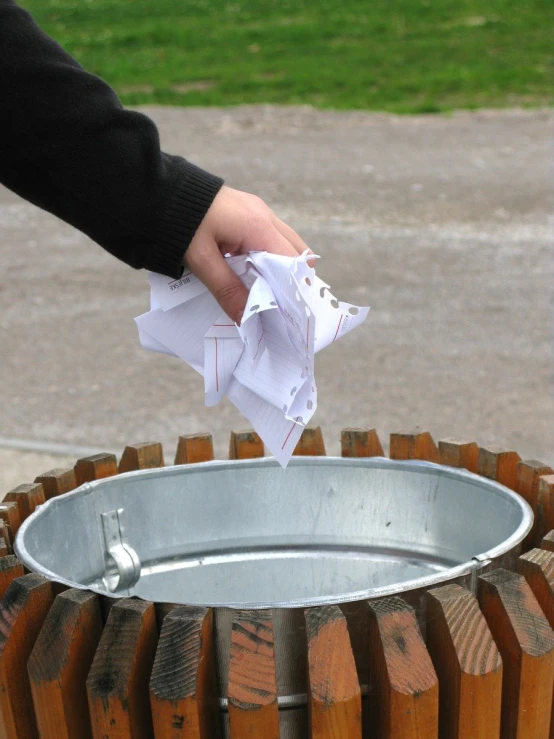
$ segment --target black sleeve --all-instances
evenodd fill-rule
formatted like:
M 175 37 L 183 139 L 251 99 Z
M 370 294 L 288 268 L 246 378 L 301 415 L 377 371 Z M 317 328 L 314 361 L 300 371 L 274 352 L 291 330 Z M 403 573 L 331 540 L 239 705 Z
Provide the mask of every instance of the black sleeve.
M 161 152 L 157 128 L 146 115 L 124 109 L 113 90 L 99 78 L 87 72 L 54 41 L 41 31 L 29 14 L 10 0 L 0 0 L 0 182 L 21 196 L 78 228 L 115 256 L 136 268 L 145 268 L 174 277 L 179 277 L 184 253 L 223 181 L 178 157 Z

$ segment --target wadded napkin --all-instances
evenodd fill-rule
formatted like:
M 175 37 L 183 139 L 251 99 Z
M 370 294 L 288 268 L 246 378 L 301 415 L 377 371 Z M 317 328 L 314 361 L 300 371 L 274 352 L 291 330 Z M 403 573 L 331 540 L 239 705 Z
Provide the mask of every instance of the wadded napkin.
M 136 318 L 141 346 L 150 350 L 178 356 L 204 376 L 206 406 L 214 406 L 226 395 L 249 421 L 281 465 L 286 466 L 305 426 L 309 422 L 317 407 L 317 392 L 314 375 L 314 354 L 362 323 L 370 309 L 338 301 L 307 262 L 317 257 L 307 253 L 296 258 L 279 256 L 265 252 L 252 252 L 248 255 L 225 258 L 250 292 L 241 325 L 237 326 L 221 309 L 213 296 L 194 275 L 188 272 L 176 281 L 155 273 L 149 273 L 151 292 L 151 311 Z

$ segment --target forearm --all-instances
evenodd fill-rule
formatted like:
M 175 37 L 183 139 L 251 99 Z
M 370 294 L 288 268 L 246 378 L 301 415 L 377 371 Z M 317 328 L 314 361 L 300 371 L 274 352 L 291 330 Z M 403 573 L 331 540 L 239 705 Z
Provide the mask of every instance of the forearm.
M 114 255 L 136 268 L 144 267 L 173 276 L 179 275 L 183 254 L 221 185 L 221 180 L 178 158 L 161 153 L 157 129 L 149 117 L 122 108 L 116 95 L 106 83 L 83 70 L 77 62 L 37 27 L 31 17 L 11 0 L 0 0 L 0 182 L 30 201 L 77 227 Z

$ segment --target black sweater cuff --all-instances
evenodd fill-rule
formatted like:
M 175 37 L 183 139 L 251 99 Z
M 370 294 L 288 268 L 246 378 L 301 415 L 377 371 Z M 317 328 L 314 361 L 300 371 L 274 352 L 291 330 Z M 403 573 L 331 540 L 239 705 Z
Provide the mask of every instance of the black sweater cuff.
M 199 226 L 223 184 L 223 180 L 178 157 L 171 157 L 174 163 L 180 160 L 181 174 L 172 185 L 172 192 L 161 214 L 159 229 L 148 258 L 148 262 L 144 265 L 149 270 L 177 278 L 181 276 L 183 269 L 183 257 Z

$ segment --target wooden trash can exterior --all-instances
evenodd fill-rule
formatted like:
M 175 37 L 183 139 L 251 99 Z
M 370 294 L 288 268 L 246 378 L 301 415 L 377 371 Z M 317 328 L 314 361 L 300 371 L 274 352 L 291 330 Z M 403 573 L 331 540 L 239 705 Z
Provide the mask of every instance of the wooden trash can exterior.
M 464 468 L 504 484 L 525 498 L 535 513 L 535 524 L 514 567 L 485 573 L 463 584 L 447 584 L 424 591 L 368 601 L 365 622 L 352 624 L 349 604 L 296 609 L 289 615 L 304 635 L 306 657 L 293 666 L 302 689 L 292 695 L 278 695 L 279 613 L 269 610 L 237 610 L 222 616 L 216 609 L 152 603 L 134 598 L 112 600 L 85 590 L 69 589 L 25 570 L 13 554 L 13 539 L 22 521 L 40 504 L 85 482 L 131 470 L 164 466 L 162 445 L 150 442 L 127 446 L 118 467 L 113 453 L 78 460 L 73 470 L 52 469 L 6 494 L 0 506 L 0 714 L 0 739 L 301 739 L 548 739 L 554 736 L 553 708 L 554 656 L 554 522 L 554 470 L 535 460 L 525 461 L 513 450 L 479 446 L 473 441 L 447 439 L 436 443 L 427 431 L 391 434 L 390 458 L 419 459 Z M 343 457 L 383 456 L 383 448 L 375 429 L 345 429 L 340 437 Z M 181 464 L 213 460 L 213 443 L 209 433 L 179 437 L 174 462 Z M 263 455 L 263 444 L 252 431 L 232 433 L 229 457 L 239 460 Z M 301 455 L 325 455 L 322 429 L 306 429 L 296 452 Z M 229 631 L 225 674 L 217 674 L 213 633 L 224 621 Z

